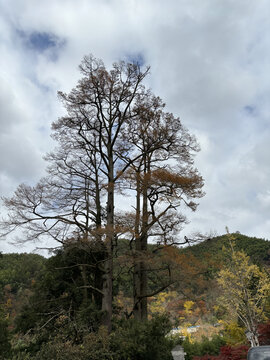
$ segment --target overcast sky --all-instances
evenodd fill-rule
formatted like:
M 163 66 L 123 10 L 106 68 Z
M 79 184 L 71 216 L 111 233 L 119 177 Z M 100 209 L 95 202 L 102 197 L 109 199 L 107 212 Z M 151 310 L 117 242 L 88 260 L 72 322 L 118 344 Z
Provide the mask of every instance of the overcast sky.
M 70 0 L 0 0 L 0 196 L 10 196 L 22 181 L 33 185 L 44 173 L 45 164 L 41 157 L 54 146 L 50 136 L 50 123 L 64 112 L 56 96 L 58 90 L 70 91 L 80 77 L 78 66 L 84 55 L 91 53 L 98 58 L 102 58 L 107 66 L 120 59 L 138 58 L 142 62 L 151 66 L 151 74 L 147 81 L 155 94 L 163 98 L 167 105 L 167 110 L 180 117 L 184 125 L 197 137 L 202 149 L 196 159 L 196 165 L 205 179 L 205 194 L 196 213 L 187 215 L 191 221 L 182 235 L 195 231 L 224 233 L 227 225 L 231 232 L 238 231 L 247 235 L 270 239 L 270 111 L 269 100 L 270 78 L 270 0 Z M 2 240 L 0 247 L 3 251 L 29 251 L 31 247 L 15 249 Z

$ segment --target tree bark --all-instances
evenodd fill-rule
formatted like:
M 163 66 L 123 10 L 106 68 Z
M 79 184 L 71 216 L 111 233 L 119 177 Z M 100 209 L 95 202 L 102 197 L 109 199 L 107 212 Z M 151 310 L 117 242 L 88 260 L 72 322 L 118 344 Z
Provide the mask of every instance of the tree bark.
M 142 259 L 140 265 L 140 292 L 141 300 L 140 298 L 141 304 L 141 320 L 147 320 L 148 313 L 147 308 L 147 299 L 148 285 L 147 266 L 147 262 L 145 258 L 147 254 L 148 246 L 148 201 L 147 197 L 148 189 L 148 170 L 149 172 L 147 161 L 145 156 L 144 163 L 144 170 L 143 189 L 142 193 L 143 197 L 142 212 L 142 218 L 141 245 Z
M 112 300 L 113 270 L 113 251 L 114 229 L 114 164 L 113 159 L 112 146 L 108 143 L 108 156 L 109 160 L 108 177 L 107 210 L 107 216 L 106 237 L 105 241 L 106 249 L 106 259 L 104 265 L 103 297 L 102 304 L 102 309 L 104 312 L 103 320 L 103 324 L 107 327 L 109 332 L 111 331 L 112 305 Z
M 133 285 L 134 307 L 133 309 L 134 317 L 139 320 L 147 320 L 148 313 L 147 310 L 147 297 L 148 287 L 147 264 L 146 258 L 147 254 L 148 242 L 147 230 L 148 222 L 148 210 L 147 197 L 148 187 L 147 178 L 148 168 L 146 160 L 146 156 L 144 156 L 144 164 L 143 179 L 141 179 L 140 169 L 137 171 L 136 178 L 136 209 L 135 232 L 135 257 L 134 266 Z M 142 198 L 142 207 L 141 230 L 140 227 L 140 217 L 141 213 L 140 209 L 141 205 L 141 196 Z
M 141 293 L 140 284 L 141 279 L 140 278 L 141 271 L 139 257 L 141 253 L 141 248 L 140 233 L 139 235 L 140 228 L 141 198 L 140 169 L 136 173 L 136 206 L 135 229 L 135 245 L 134 262 L 133 285 L 133 314 L 136 320 L 141 320 L 141 306 L 140 297 Z

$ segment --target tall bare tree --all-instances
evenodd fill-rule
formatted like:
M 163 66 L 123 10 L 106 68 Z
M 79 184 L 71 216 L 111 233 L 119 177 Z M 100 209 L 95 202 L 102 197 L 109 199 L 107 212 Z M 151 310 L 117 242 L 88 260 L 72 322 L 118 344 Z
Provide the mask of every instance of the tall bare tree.
M 145 92 L 142 82 L 149 70 L 141 71 L 139 65 L 121 62 L 114 64 L 111 71 L 107 71 L 102 61 L 90 56 L 84 58 L 80 66 L 83 77 L 69 94 L 59 92 L 59 96 L 67 111 L 67 115 L 60 118 L 52 126 L 54 132 L 53 137 L 61 144 L 57 152 L 48 156 L 49 160 L 53 162 L 53 166 L 49 167 L 49 176 L 41 181 L 35 188 L 24 185 L 19 186 L 12 199 L 5 199 L 5 204 L 10 211 L 9 218 L 3 223 L 9 232 L 20 226 L 26 228 L 28 240 L 34 239 L 45 234 L 49 234 L 59 241 L 64 241 L 70 231 L 83 233 L 83 238 L 87 238 L 92 229 L 104 239 L 105 248 L 102 308 L 104 312 L 104 322 L 110 330 L 112 311 L 112 286 L 113 248 L 116 235 L 114 229 L 115 183 L 136 158 L 136 154 L 125 164 L 122 160 L 122 154 L 130 151 L 131 144 L 125 143 L 120 135 L 134 115 L 133 108 L 139 95 Z M 106 199 L 106 205 L 101 207 L 101 198 L 103 194 Z M 100 216 L 104 208 L 104 217 Z M 93 198 L 94 206 L 90 204 Z
M 133 161 L 126 175 L 129 187 L 131 183 L 136 193 L 134 224 L 131 232 L 135 243 L 133 288 L 134 292 L 134 317 L 141 319 L 147 319 L 147 297 L 154 295 L 149 292 L 147 284 L 149 274 L 152 270 L 150 265 L 148 247 L 149 238 L 154 240 L 160 244 L 160 251 L 165 246 L 170 246 L 176 244 L 176 235 L 186 221 L 185 216 L 178 211 L 182 204 L 194 211 L 198 205 L 193 200 L 202 196 L 203 180 L 193 165 L 193 156 L 199 149 L 196 139 L 188 133 L 179 119 L 164 111 L 165 104 L 157 97 L 148 92 L 139 98 L 135 110 L 136 118 L 129 122 L 128 132 L 123 134 L 133 146 L 133 152 L 140 154 L 136 161 Z M 162 288 L 156 289 L 156 293 L 170 285 L 172 280 L 170 275 L 168 281 L 162 284 Z M 171 273 L 167 263 L 168 272 Z
M 60 118 L 52 124 L 53 136 L 59 146 L 45 157 L 48 162 L 48 174 L 33 187 L 23 184 L 19 186 L 13 197 L 3 200 L 10 214 L 1 224 L 6 234 L 20 227 L 25 229 L 25 240 L 33 241 L 44 236 L 50 236 L 62 244 L 75 238 L 82 243 L 94 243 L 99 255 L 96 265 L 96 275 L 94 283 L 90 284 L 85 277 L 84 264 L 80 264 L 85 287 L 92 289 L 104 313 L 103 323 L 111 330 L 112 311 L 113 258 L 118 232 L 115 216 L 115 192 L 129 181 L 129 188 L 134 188 L 136 200 L 133 225 L 120 230 L 124 234 L 131 233 L 135 243 L 134 272 L 134 315 L 141 319 L 147 318 L 147 300 L 148 294 L 147 273 L 151 270 L 144 257 L 147 256 L 147 245 L 150 237 L 158 241 L 163 246 L 174 243 L 173 236 L 185 221 L 185 217 L 176 210 L 183 204 L 195 211 L 196 205 L 192 200 L 201 196 L 202 179 L 193 165 L 193 154 L 199 150 L 196 141 L 172 114 L 164 112 L 164 104 L 143 86 L 143 81 L 149 72 L 149 67 L 142 71 L 139 65 L 122 62 L 115 63 L 109 72 L 102 61 L 90 56 L 84 58 L 80 66 L 82 77 L 75 88 L 68 94 L 59 91 L 59 97 L 66 110 L 66 115 Z

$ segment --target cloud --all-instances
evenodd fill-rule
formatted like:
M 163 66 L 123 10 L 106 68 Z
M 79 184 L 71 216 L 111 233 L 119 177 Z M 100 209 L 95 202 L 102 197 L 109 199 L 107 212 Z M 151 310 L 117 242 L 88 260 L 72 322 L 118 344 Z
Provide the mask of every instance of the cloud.
M 180 117 L 185 125 L 197 136 L 202 149 L 196 160 L 196 165 L 204 176 L 206 195 L 196 213 L 188 215 L 192 221 L 185 231 L 199 230 L 203 231 L 216 230 L 222 233 L 226 226 L 250 235 L 267 237 L 270 229 L 268 218 L 269 208 L 269 91 L 268 61 L 270 54 L 268 34 L 269 30 L 268 1 L 249 2 L 245 0 L 227 1 L 170 0 L 166 2 L 159 0 L 130 1 L 122 0 L 86 0 L 70 1 L 50 0 L 43 2 L 16 0 L 12 2 L 0 2 L 1 11 L 0 20 L 1 81 L 0 88 L 0 149 L 1 153 L 0 176 L 8 186 L 2 185 L 0 192 L 8 195 L 22 181 L 34 182 L 44 171 L 44 163 L 40 156 L 54 146 L 50 138 L 50 123 L 65 111 L 55 98 L 57 90 L 70 91 L 80 77 L 78 66 L 83 56 L 90 53 L 102 58 L 107 66 L 119 59 L 128 59 L 151 65 L 151 76 L 145 81 L 167 104 L 167 109 Z

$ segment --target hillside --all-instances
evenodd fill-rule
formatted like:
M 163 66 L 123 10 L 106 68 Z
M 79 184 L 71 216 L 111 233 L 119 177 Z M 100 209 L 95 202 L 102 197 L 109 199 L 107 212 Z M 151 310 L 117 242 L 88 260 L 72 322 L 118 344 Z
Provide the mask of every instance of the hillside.
M 0 289 L 3 293 L 4 288 L 8 285 L 10 287 L 10 291 L 15 294 L 21 289 L 30 288 L 33 280 L 35 280 L 37 276 L 43 268 L 46 261 L 46 259 L 40 255 L 36 254 L 31 254 L 23 253 L 19 254 L 15 253 L 11 253 L 9 254 L 0 254 Z
M 180 251 L 193 261 L 196 259 L 200 265 L 198 269 L 198 274 L 193 277 L 193 285 L 194 291 L 189 293 L 189 297 L 185 298 L 182 292 L 178 291 L 180 301 L 178 303 L 183 305 L 180 311 L 185 317 L 185 321 L 194 325 L 198 322 L 215 324 L 219 319 L 227 318 L 223 308 L 219 303 L 220 291 L 216 281 L 218 273 L 226 263 L 226 257 L 222 249 L 229 246 L 230 244 L 228 235 L 222 235 L 204 241 L 195 245 L 180 249 Z M 230 235 L 234 239 L 235 249 L 244 251 L 249 256 L 252 263 L 256 264 L 260 267 L 270 267 L 270 242 L 266 240 L 253 237 L 250 237 L 237 233 Z M 193 303 L 190 314 L 185 310 L 185 301 L 192 301 Z
M 213 270 L 217 270 L 225 260 L 223 255 L 222 248 L 229 245 L 228 235 L 224 235 L 215 237 L 185 248 L 181 250 L 186 254 L 191 254 L 205 263 L 208 263 L 211 268 L 213 267 Z M 244 251 L 250 257 L 252 262 L 259 265 L 263 265 L 270 266 L 270 241 L 254 237 L 250 237 L 239 233 L 235 233 L 231 235 L 235 241 L 236 249 Z
M 2 296 L 7 290 L 15 296 L 19 292 L 26 289 L 30 289 L 40 274 L 44 269 L 47 259 L 37 254 L 0 254 L 0 288 Z M 229 245 L 228 239 L 228 235 L 223 235 L 212 238 L 191 246 L 179 249 L 179 253 L 182 254 L 192 262 L 196 258 L 196 262 L 200 263 L 205 271 L 205 276 L 213 278 L 222 266 L 225 260 L 223 255 L 222 248 Z M 250 257 L 252 262 L 264 266 L 270 266 L 270 241 L 254 237 L 250 237 L 237 233 L 233 234 L 235 240 L 236 250 L 242 250 Z M 120 277 L 115 290 L 116 294 L 119 289 L 129 295 L 132 291 L 130 281 L 130 277 L 124 270 L 122 275 L 120 271 L 116 274 Z M 129 243 L 125 240 L 121 240 L 117 256 L 121 257 L 129 247 Z M 155 246 L 150 244 L 150 251 L 154 250 Z M 116 261 L 116 271 L 118 269 Z

